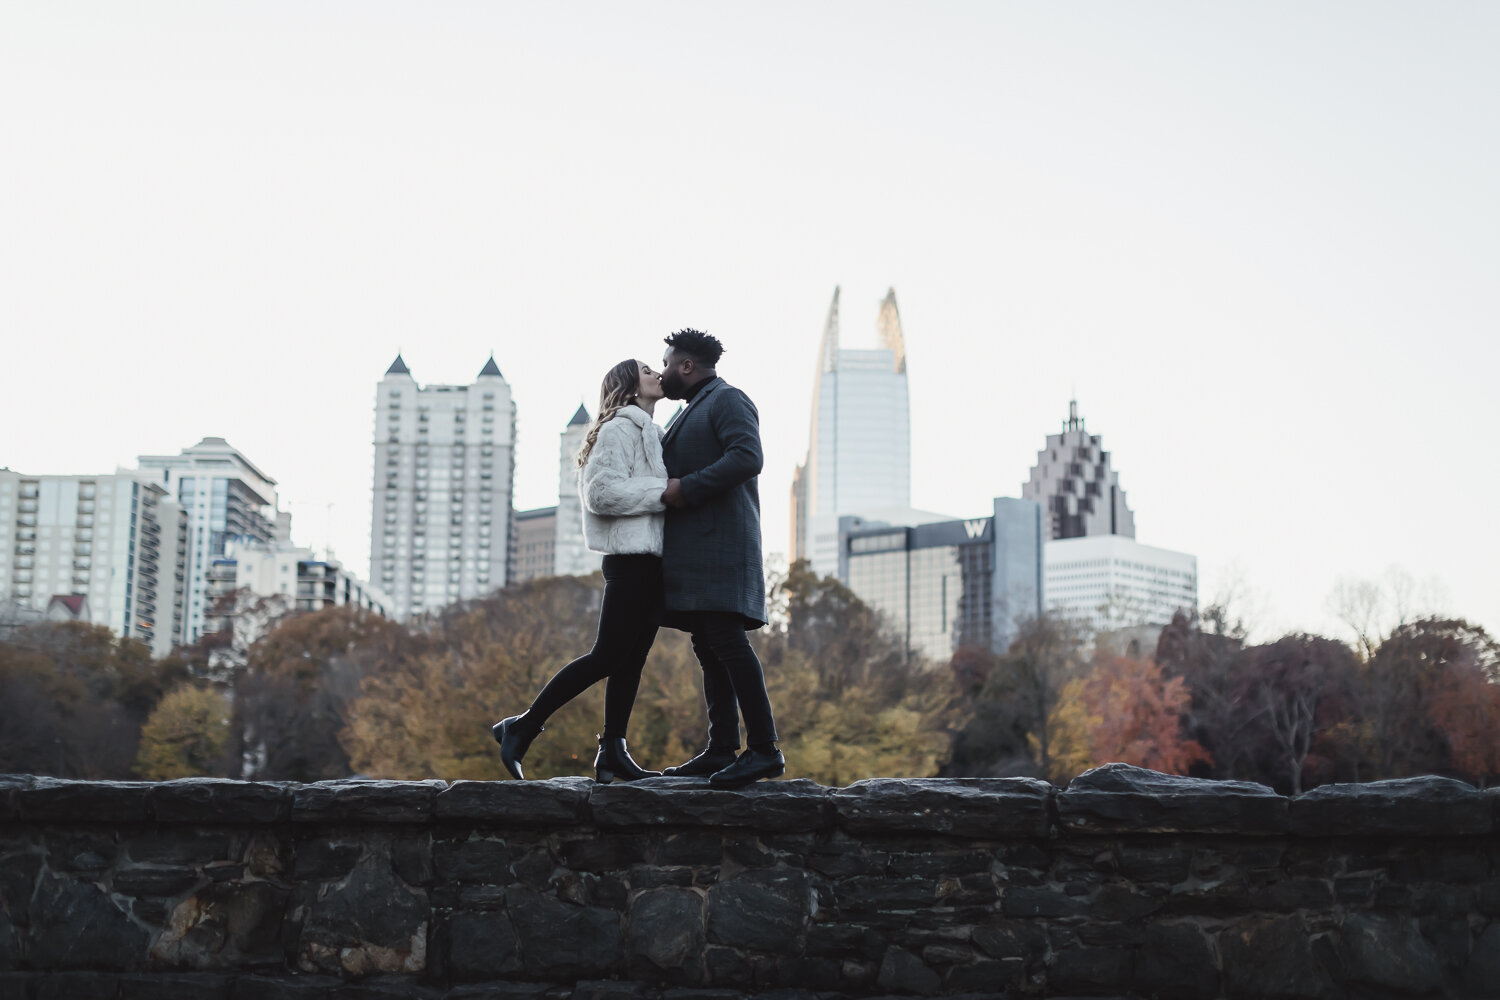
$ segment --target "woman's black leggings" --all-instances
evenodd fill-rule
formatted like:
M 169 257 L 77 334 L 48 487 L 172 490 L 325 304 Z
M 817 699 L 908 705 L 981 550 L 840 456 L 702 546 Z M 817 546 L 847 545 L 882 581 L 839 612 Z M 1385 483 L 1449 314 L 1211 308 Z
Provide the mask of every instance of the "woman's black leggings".
M 604 591 L 596 639 L 592 650 L 563 667 L 548 681 L 525 714 L 540 726 L 561 707 L 600 680 L 607 678 L 603 737 L 624 738 L 638 690 L 642 671 L 661 619 L 664 589 L 661 557 L 646 554 L 608 555 L 603 558 Z

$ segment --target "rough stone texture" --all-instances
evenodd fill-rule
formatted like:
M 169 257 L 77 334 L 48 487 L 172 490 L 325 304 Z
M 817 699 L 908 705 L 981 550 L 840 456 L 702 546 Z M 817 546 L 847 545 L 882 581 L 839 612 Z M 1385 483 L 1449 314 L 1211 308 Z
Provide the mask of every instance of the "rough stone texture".
M 1322 785 L 1296 798 L 1291 804 L 1291 830 L 1304 836 L 1360 835 L 1438 835 L 1440 830 L 1455 835 L 1485 834 L 1495 828 L 1494 803 L 1471 785 L 1446 777 L 1425 776 L 1357 784 Z
M 1062 827 L 1075 832 L 1173 832 L 1265 834 L 1283 833 L 1288 827 L 1288 800 L 1262 784 L 1237 781 L 1215 781 L 1165 774 L 1115 762 L 1087 771 L 1075 778 L 1057 798 L 1057 807 Z
M 1496 996 L 1500 973 L 1500 850 L 1494 842 L 1496 795 L 1441 778 L 1324 788 L 1290 801 L 1260 786 L 1196 781 L 1114 764 L 1082 776 L 1064 793 L 1030 780 L 879 780 L 833 790 L 795 779 L 729 792 L 684 780 L 595 787 L 590 781 L 415 783 L 354 781 L 293 785 L 193 779 L 160 784 L 68 782 L 0 775 L 0 998 L 177 996 L 221 1000 L 503 997 L 574 1000 L 803 1000 L 926 995 L 1342 1000 Z
M 873 779 L 857 782 L 835 792 L 832 798 L 842 827 L 856 834 L 902 832 L 993 838 L 1046 836 L 1050 823 L 1048 813 L 1052 787 L 1038 779 L 1014 778 L 1010 779 Z

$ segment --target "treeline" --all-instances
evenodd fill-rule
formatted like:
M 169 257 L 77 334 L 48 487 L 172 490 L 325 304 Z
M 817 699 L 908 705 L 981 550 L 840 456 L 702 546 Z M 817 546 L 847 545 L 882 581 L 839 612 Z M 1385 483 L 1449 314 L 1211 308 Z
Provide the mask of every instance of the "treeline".
M 1221 607 L 1211 607 L 1195 620 L 1179 614 L 1148 651 L 1132 648 L 1124 637 L 1098 636 L 1089 642 L 1064 620 L 1029 622 L 1005 656 L 962 649 L 952 663 L 970 713 L 944 774 L 1039 774 L 1060 782 L 1099 762 L 1123 761 L 1170 772 L 1261 782 L 1291 795 L 1323 783 L 1367 781 L 1423 774 L 1449 775 L 1484 786 L 1500 774 L 1500 647 L 1483 629 L 1458 619 L 1429 617 L 1398 624 L 1382 639 L 1369 639 L 1355 647 L 1326 637 L 1294 633 L 1265 644 L 1252 644 Z
M 1141 636 L 1087 636 L 1067 620 L 1028 621 L 1006 654 L 966 648 L 941 665 L 915 659 L 852 592 L 797 565 L 770 588 L 774 625 L 751 635 L 765 668 L 791 775 L 838 785 L 868 777 L 1039 775 L 1061 782 L 1096 764 L 1119 759 L 1166 771 L 1263 782 L 1290 793 L 1321 783 L 1439 772 L 1483 784 L 1500 775 L 1500 650 L 1482 629 L 1457 620 L 1421 618 L 1356 646 L 1300 634 L 1257 646 L 1217 607 L 1192 620 L 1181 616 L 1141 648 Z M 547 678 L 592 643 L 602 587 L 599 577 L 533 580 L 403 626 L 351 607 L 288 615 L 276 604 L 238 595 L 232 629 L 156 662 L 141 644 L 77 622 L 11 627 L 0 639 L 0 770 L 93 778 L 164 778 L 199 775 L 306 781 L 357 775 L 398 778 L 503 778 L 489 725 L 524 708 Z M 699 668 L 685 634 L 663 629 L 648 661 L 630 728 L 631 752 L 649 767 L 681 762 L 701 745 L 705 729 Z M 527 755 L 528 776 L 589 774 L 604 698 L 601 684 L 555 716 Z

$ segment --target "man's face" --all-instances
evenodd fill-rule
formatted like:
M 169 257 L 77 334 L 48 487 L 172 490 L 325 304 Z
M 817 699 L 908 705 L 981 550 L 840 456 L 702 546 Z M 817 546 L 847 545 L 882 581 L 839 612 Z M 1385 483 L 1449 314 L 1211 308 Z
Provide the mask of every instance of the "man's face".
M 688 385 L 687 379 L 691 376 L 694 367 L 692 358 L 669 346 L 663 357 L 663 369 L 661 373 L 661 386 L 666 397 L 672 399 L 684 399 Z

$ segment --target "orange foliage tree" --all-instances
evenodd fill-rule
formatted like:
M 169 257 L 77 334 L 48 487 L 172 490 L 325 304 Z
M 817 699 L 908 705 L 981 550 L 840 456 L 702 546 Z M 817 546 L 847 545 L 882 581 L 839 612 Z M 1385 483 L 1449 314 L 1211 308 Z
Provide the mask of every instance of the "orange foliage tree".
M 1162 667 L 1150 659 L 1101 654 L 1087 675 L 1068 681 L 1048 720 L 1053 736 L 1054 754 L 1048 776 L 1062 782 L 1083 770 L 1107 762 L 1123 762 L 1171 773 L 1185 773 L 1194 762 L 1212 762 L 1206 750 L 1195 740 L 1183 736 L 1182 719 L 1191 697 L 1182 677 L 1164 678 Z

